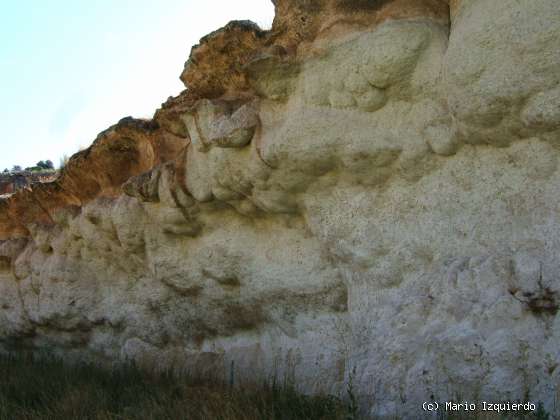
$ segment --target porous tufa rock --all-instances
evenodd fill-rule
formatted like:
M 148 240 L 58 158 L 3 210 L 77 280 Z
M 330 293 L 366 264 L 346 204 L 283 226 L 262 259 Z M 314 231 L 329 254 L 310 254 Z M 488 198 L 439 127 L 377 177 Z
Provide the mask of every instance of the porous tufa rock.
M 159 178 L 161 174 L 160 168 L 156 168 L 137 176 L 131 178 L 122 185 L 123 192 L 127 195 L 138 199 L 143 202 L 159 202 L 159 197 L 158 190 Z
M 247 145 L 252 139 L 259 122 L 258 118 L 258 114 L 253 104 L 247 104 L 242 106 L 230 115 L 224 115 L 218 118 L 211 124 L 208 141 L 211 145 L 215 145 L 219 147 L 242 147 Z
M 248 22 L 234 22 L 202 39 L 194 49 L 182 75 L 188 89 L 165 102 L 150 121 L 126 118 L 101 134 L 90 148 L 72 157 L 59 179 L 0 199 L 0 350 L 47 347 L 91 360 L 135 360 L 147 368 L 197 370 L 237 381 L 257 381 L 277 375 L 293 378 L 303 392 L 344 393 L 351 380 L 358 403 L 375 418 L 416 418 L 423 401 L 465 399 L 542 401 L 547 410 L 554 408 L 554 390 L 560 379 L 559 276 L 560 197 L 558 91 L 560 8 L 557 1 L 409 0 L 277 0 L 273 28 L 267 32 Z

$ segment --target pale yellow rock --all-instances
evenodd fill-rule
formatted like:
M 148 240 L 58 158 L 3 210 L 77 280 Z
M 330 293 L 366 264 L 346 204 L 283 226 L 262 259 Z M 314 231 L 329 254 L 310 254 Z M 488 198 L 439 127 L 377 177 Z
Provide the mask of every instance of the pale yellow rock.
M 542 401 L 547 410 L 553 410 L 560 376 L 560 316 L 560 263 L 559 82 L 560 3 L 555 0 L 452 1 L 452 23 L 427 12 L 446 2 L 414 2 L 421 13 L 399 15 L 390 1 L 377 11 L 359 8 L 345 15 L 349 3 L 317 2 L 318 15 L 278 2 L 279 23 L 287 16 L 313 18 L 307 26 L 283 26 L 269 38 L 248 24 L 238 23 L 210 36 L 217 45 L 203 43 L 188 67 L 208 68 L 207 56 L 217 73 L 185 74 L 191 89 L 163 109 L 170 127 L 181 121 L 188 149 L 175 152 L 173 161 L 154 163 L 150 171 L 128 180 L 121 195 L 104 192 L 91 201 L 66 198 L 70 205 L 29 222 L 18 213 L 24 204 L 0 202 L 0 223 L 11 236 L 0 244 L 0 348 L 16 345 L 48 347 L 93 360 L 134 359 L 147 368 L 187 368 L 228 378 L 232 373 L 237 380 L 261 380 L 272 376 L 293 378 L 303 392 L 345 393 L 350 379 L 362 408 L 374 418 L 417 418 L 423 401 L 461 399 Z M 233 40 L 236 54 L 223 56 L 227 39 Z M 12 217 L 21 217 L 23 227 L 7 224 Z M 261 39 L 273 44 L 259 50 Z

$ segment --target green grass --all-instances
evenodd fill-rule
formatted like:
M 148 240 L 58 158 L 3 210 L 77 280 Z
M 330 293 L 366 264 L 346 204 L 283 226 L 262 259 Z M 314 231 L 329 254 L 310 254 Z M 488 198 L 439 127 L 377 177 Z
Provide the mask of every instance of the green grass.
M 299 394 L 289 385 L 278 386 L 266 385 L 259 387 L 232 388 L 214 381 L 206 382 L 172 375 L 168 373 L 152 374 L 141 371 L 133 365 L 127 365 L 110 371 L 88 364 L 68 366 L 58 359 L 49 356 L 38 360 L 26 355 L 0 356 L 0 420 L 87 419 L 103 420 L 144 419 L 164 420 L 169 419 L 214 419 L 219 420 L 242 419 L 246 420 L 259 419 L 289 420 L 294 419 L 347 419 L 352 417 L 351 409 L 337 398 L 327 396 L 321 397 L 310 397 Z

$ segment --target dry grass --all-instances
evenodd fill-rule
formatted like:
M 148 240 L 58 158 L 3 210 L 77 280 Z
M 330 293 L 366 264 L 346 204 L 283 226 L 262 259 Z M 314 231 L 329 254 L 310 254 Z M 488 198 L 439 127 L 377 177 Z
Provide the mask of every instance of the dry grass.
M 230 420 L 276 419 L 280 420 L 303 419 L 348 419 L 351 414 L 348 407 L 335 397 L 309 397 L 298 394 L 292 386 L 263 386 L 258 388 L 233 389 L 215 382 L 194 381 L 188 378 L 178 378 L 168 373 L 155 375 L 143 372 L 131 365 L 108 371 L 86 364 L 67 366 L 59 360 L 51 357 L 36 360 L 31 357 L 19 355 L 15 357 L 0 356 L 0 420 L 94 419 L 98 420 L 149 419 L 160 420 L 194 419 Z
M 58 359 L 51 357 L 35 359 L 28 355 L 0 356 L 0 420 L 79 420 L 83 419 L 102 420 L 134 420 L 138 419 L 159 420 L 297 420 L 357 420 L 359 416 L 351 380 L 348 385 L 346 401 L 330 396 L 309 397 L 301 395 L 290 385 L 265 385 L 258 387 L 233 388 L 213 380 L 196 380 L 191 377 L 178 377 L 169 373 L 149 374 L 131 365 L 108 371 L 93 365 L 83 364 L 68 366 Z M 530 414 L 520 413 L 495 414 L 478 412 L 448 413 L 441 411 L 430 416 L 418 407 L 417 418 L 436 418 L 442 420 L 481 420 L 516 419 L 553 420 L 558 418 L 549 414 L 539 405 L 538 411 Z

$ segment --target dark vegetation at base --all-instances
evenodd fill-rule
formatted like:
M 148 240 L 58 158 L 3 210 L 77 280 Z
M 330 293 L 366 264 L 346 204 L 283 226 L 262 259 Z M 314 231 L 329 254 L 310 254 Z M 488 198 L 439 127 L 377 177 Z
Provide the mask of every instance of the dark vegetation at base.
M 150 374 L 142 371 L 133 365 L 128 365 L 109 371 L 90 364 L 65 365 L 59 358 L 45 357 L 38 360 L 28 355 L 0 356 L 0 420 L 93 419 L 97 420 L 150 419 L 159 420 L 195 419 L 236 420 L 269 419 L 280 420 L 303 419 L 352 419 L 352 409 L 334 397 L 309 397 L 298 394 L 291 385 L 264 385 L 260 387 L 232 388 L 214 381 L 203 381 L 177 377 L 168 373 Z
M 107 370 L 91 364 L 67 365 L 60 359 L 47 355 L 38 359 L 26 354 L 8 356 L 0 354 L 0 420 L 145 420 L 301 420 L 356 420 L 360 418 L 351 379 L 347 391 L 345 401 L 333 396 L 308 397 L 300 394 L 289 384 L 234 388 L 215 380 L 203 380 L 173 375 L 169 372 L 151 374 L 141 370 L 131 363 L 112 370 Z M 440 420 L 488 420 L 517 419 L 550 420 L 559 418 L 548 414 L 540 403 L 535 413 L 514 412 L 498 414 L 494 413 L 468 412 L 448 413 L 441 411 L 430 416 L 419 407 L 417 415 L 419 419 L 436 418 Z M 402 417 L 395 413 L 395 420 Z

